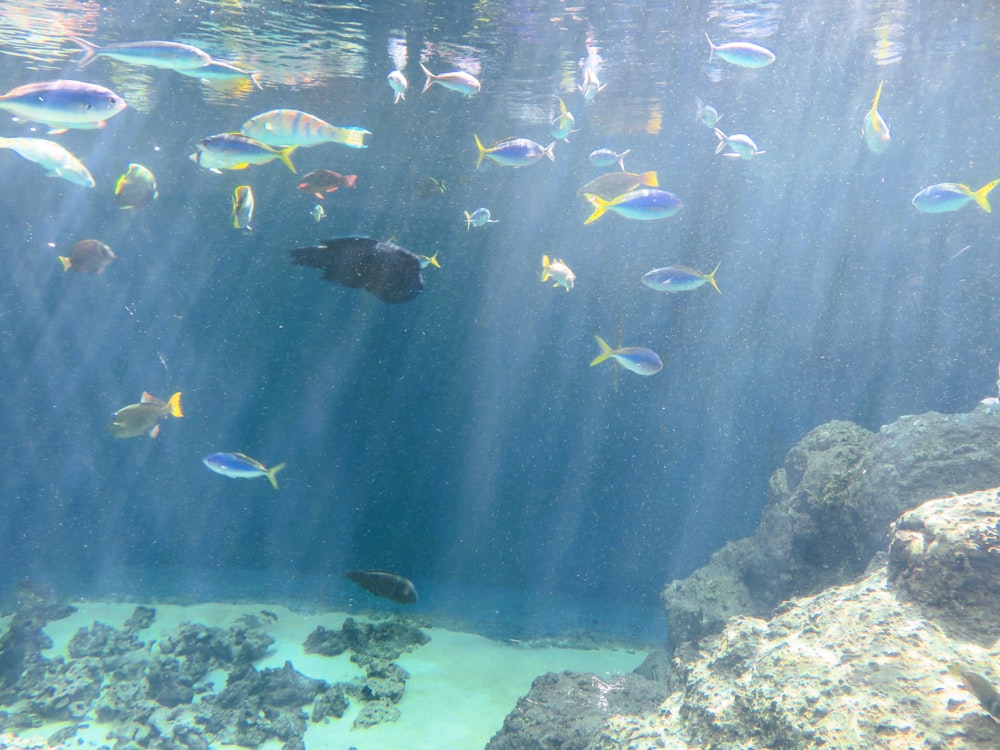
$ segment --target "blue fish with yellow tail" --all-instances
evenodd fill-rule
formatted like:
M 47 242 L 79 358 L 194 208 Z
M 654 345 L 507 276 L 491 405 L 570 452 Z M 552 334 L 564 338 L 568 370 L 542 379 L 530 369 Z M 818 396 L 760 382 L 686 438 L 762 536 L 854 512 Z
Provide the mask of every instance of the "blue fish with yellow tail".
M 258 461 L 240 452 L 230 453 L 223 452 L 211 454 L 203 458 L 204 465 L 214 472 L 227 477 L 250 479 L 266 475 L 273 488 L 280 489 L 275 475 L 288 465 L 284 462 L 268 468 Z
M 939 183 L 926 188 L 919 192 L 912 200 L 913 207 L 924 213 L 944 213 L 958 210 L 974 200 L 985 212 L 990 213 L 992 209 L 988 200 L 989 193 L 999 184 L 1000 180 L 995 180 L 974 191 L 968 185 L 953 183 Z
M 565 103 L 561 97 L 557 97 L 559 106 L 559 113 L 555 115 L 551 123 L 550 136 L 557 140 L 562 140 L 568 143 L 568 136 L 574 132 L 575 118 L 568 110 Z
M 485 147 L 475 134 L 476 144 L 479 152 L 476 166 L 477 170 L 485 157 L 501 165 L 517 168 L 532 164 L 540 160 L 543 156 L 554 162 L 554 141 L 545 147 L 529 139 L 521 138 L 508 138 L 499 141 L 489 148 Z
M 225 169 L 238 170 L 246 168 L 252 164 L 257 166 L 279 158 L 294 174 L 296 170 L 289 156 L 299 146 L 293 145 L 283 148 L 275 148 L 241 133 L 224 133 L 203 138 L 198 144 L 196 152 L 190 155 L 190 159 L 202 167 L 218 173 Z
M 587 193 L 583 196 L 594 206 L 594 211 L 584 223 L 589 224 L 597 220 L 609 210 L 629 219 L 640 220 L 654 220 L 667 218 L 677 213 L 683 205 L 680 198 L 671 192 L 656 188 L 642 188 L 627 192 L 611 200 L 607 200 L 593 193 Z
M 314 115 L 296 109 L 275 109 L 256 115 L 242 125 L 240 132 L 263 143 L 273 147 L 284 147 L 291 146 L 308 147 L 331 143 L 337 143 L 354 148 L 366 148 L 365 137 L 371 132 L 359 127 L 343 127 L 335 126 Z
M 655 269 L 643 275 L 641 280 L 644 285 L 653 290 L 671 293 L 691 291 L 709 283 L 717 292 L 722 294 L 714 277 L 720 266 L 720 262 L 711 273 L 706 274 L 685 266 L 674 266 Z
M 618 349 L 613 349 L 599 336 L 594 337 L 601 349 L 601 353 L 589 364 L 592 367 L 608 359 L 613 359 L 626 369 L 639 375 L 646 376 L 654 375 L 662 370 L 663 364 L 658 355 L 650 349 L 639 347 L 626 347 Z
M 759 68 L 767 66 L 774 62 L 776 58 L 773 52 L 761 46 L 748 42 L 731 42 L 715 45 L 706 32 L 706 38 L 710 46 L 709 63 L 716 57 L 736 66 L 746 68 Z
M 865 142 L 870 151 L 877 155 L 881 155 L 888 147 L 891 137 L 888 125 L 878 111 L 878 105 L 885 81 L 881 81 L 875 94 L 871 108 L 864 118 L 862 130 L 862 135 Z

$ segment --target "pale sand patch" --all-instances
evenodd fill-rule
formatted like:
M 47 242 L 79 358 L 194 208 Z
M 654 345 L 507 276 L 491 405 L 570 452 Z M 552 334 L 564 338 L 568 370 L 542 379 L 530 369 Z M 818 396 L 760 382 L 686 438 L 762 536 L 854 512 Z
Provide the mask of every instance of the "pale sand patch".
M 548 648 L 529 648 L 494 641 L 472 634 L 426 627 L 432 641 L 399 658 L 397 663 L 411 674 L 398 707 L 402 715 L 398 722 L 381 724 L 368 729 L 353 729 L 352 723 L 360 708 L 354 700 L 344 717 L 319 724 L 310 723 L 305 738 L 307 750 L 443 750 L 480 750 L 500 727 L 520 696 L 527 693 L 534 678 L 546 672 L 568 670 L 594 673 L 606 680 L 610 676 L 630 671 L 640 664 L 646 654 L 623 650 L 583 650 Z M 238 618 L 266 610 L 278 616 L 277 622 L 263 621 L 266 630 L 276 641 L 263 660 L 254 665 L 259 669 L 282 667 L 287 660 L 304 675 L 330 682 L 360 680 L 364 675 L 349 659 L 349 652 L 333 658 L 303 653 L 302 642 L 318 626 L 338 631 L 349 614 L 326 612 L 312 615 L 269 604 L 208 604 L 188 606 L 155 604 L 156 622 L 138 636 L 147 643 L 186 621 L 226 629 Z M 71 617 L 46 625 L 54 646 L 45 656 L 66 655 L 67 643 L 77 630 L 97 620 L 119 629 L 134 610 L 135 604 L 82 603 Z M 109 727 L 92 723 L 77 736 L 96 745 L 104 744 Z M 225 686 L 225 673 L 210 674 L 216 692 Z M 24 733 L 44 737 L 65 723 Z M 281 747 L 279 743 L 267 743 L 262 750 Z

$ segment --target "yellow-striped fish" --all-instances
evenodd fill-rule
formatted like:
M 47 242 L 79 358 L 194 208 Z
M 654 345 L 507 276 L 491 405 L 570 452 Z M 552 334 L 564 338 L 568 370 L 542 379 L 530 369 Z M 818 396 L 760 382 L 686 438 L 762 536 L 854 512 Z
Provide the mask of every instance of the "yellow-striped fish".
M 243 124 L 240 131 L 245 135 L 273 147 L 297 146 L 307 147 L 330 143 L 336 143 L 355 148 L 366 148 L 364 141 L 365 135 L 371 135 L 370 131 L 357 127 L 338 127 L 308 113 L 292 109 L 278 109 L 265 112 L 255 116 Z

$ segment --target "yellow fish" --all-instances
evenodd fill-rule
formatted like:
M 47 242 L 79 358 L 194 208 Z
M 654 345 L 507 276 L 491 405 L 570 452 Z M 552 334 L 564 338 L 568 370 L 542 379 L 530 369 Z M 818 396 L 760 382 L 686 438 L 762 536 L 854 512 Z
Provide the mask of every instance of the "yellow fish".
M 888 125 L 879 113 L 877 109 L 884 82 L 883 80 L 879 85 L 873 100 L 871 108 L 864 118 L 862 130 L 862 134 L 866 144 L 870 151 L 877 155 L 884 153 L 888 146 L 891 138 Z

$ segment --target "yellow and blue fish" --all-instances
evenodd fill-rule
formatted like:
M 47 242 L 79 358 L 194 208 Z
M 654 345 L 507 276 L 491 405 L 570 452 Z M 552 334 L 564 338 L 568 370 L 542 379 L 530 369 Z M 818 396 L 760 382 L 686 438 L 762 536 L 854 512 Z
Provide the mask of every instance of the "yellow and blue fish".
M 637 220 L 656 220 L 670 217 L 678 212 L 683 205 L 679 197 L 668 191 L 657 188 L 643 188 L 630 191 L 608 201 L 597 194 L 587 193 L 583 196 L 594 206 L 594 211 L 584 223 L 589 224 L 600 218 L 609 210 L 626 218 Z
M 474 136 L 478 150 L 478 157 L 476 165 L 477 170 L 485 157 L 501 165 L 517 168 L 538 162 L 543 156 L 554 162 L 554 141 L 545 147 L 529 139 L 521 138 L 508 138 L 500 140 L 488 148 L 483 145 L 476 134 Z
M 671 293 L 695 290 L 708 282 L 718 293 L 722 294 L 716 282 L 715 275 L 719 268 L 720 262 L 713 271 L 707 274 L 685 266 L 674 266 L 655 269 L 643 275 L 641 280 L 644 285 L 653 290 Z
M 878 111 L 878 105 L 885 81 L 881 81 L 878 87 L 873 100 L 871 108 L 864 118 L 862 130 L 862 135 L 865 142 L 870 151 L 877 155 L 881 155 L 888 147 L 891 137 L 888 125 Z
M 16 87 L 0 97 L 0 109 L 8 111 L 22 119 L 50 126 L 50 134 L 61 133 L 68 129 L 91 129 L 104 127 L 107 120 L 119 113 L 126 107 L 125 101 L 111 90 L 99 85 L 72 80 L 51 80 Z
M 299 146 L 293 145 L 278 149 L 240 133 L 224 133 L 203 138 L 199 143 L 196 152 L 190 155 L 191 160 L 203 167 L 218 173 L 223 169 L 235 170 L 244 169 L 251 165 L 264 164 L 279 158 L 294 174 L 296 170 L 289 156 Z
M 614 359 L 623 367 L 631 372 L 644 376 L 654 375 L 662 370 L 663 364 L 658 355 L 650 349 L 642 347 L 628 347 L 613 349 L 599 336 L 594 337 L 601 349 L 601 353 L 589 364 L 592 367 L 608 359 Z
M 226 477 L 250 479 L 265 476 L 276 490 L 280 488 L 275 475 L 288 465 L 284 462 L 268 468 L 258 461 L 240 452 L 221 452 L 211 454 L 203 458 L 203 464 L 212 471 Z
M 956 211 L 973 201 L 983 210 L 989 214 L 992 210 L 988 198 L 989 193 L 999 184 L 1000 180 L 995 180 L 974 191 L 968 185 L 953 183 L 941 183 L 930 186 L 920 191 L 912 200 L 913 207 L 924 213 L 942 213 Z
M 335 126 L 318 117 L 302 111 L 293 109 L 275 109 L 256 115 L 241 126 L 240 133 L 273 147 L 299 146 L 308 147 L 331 143 L 337 143 L 354 148 L 367 148 L 364 140 L 371 132 L 359 127 L 343 127 Z
M 569 112 L 563 99 L 558 97 L 559 109 L 559 113 L 552 119 L 550 133 L 551 137 L 557 140 L 561 140 L 568 143 L 568 137 L 573 131 L 575 120 L 573 115 Z

